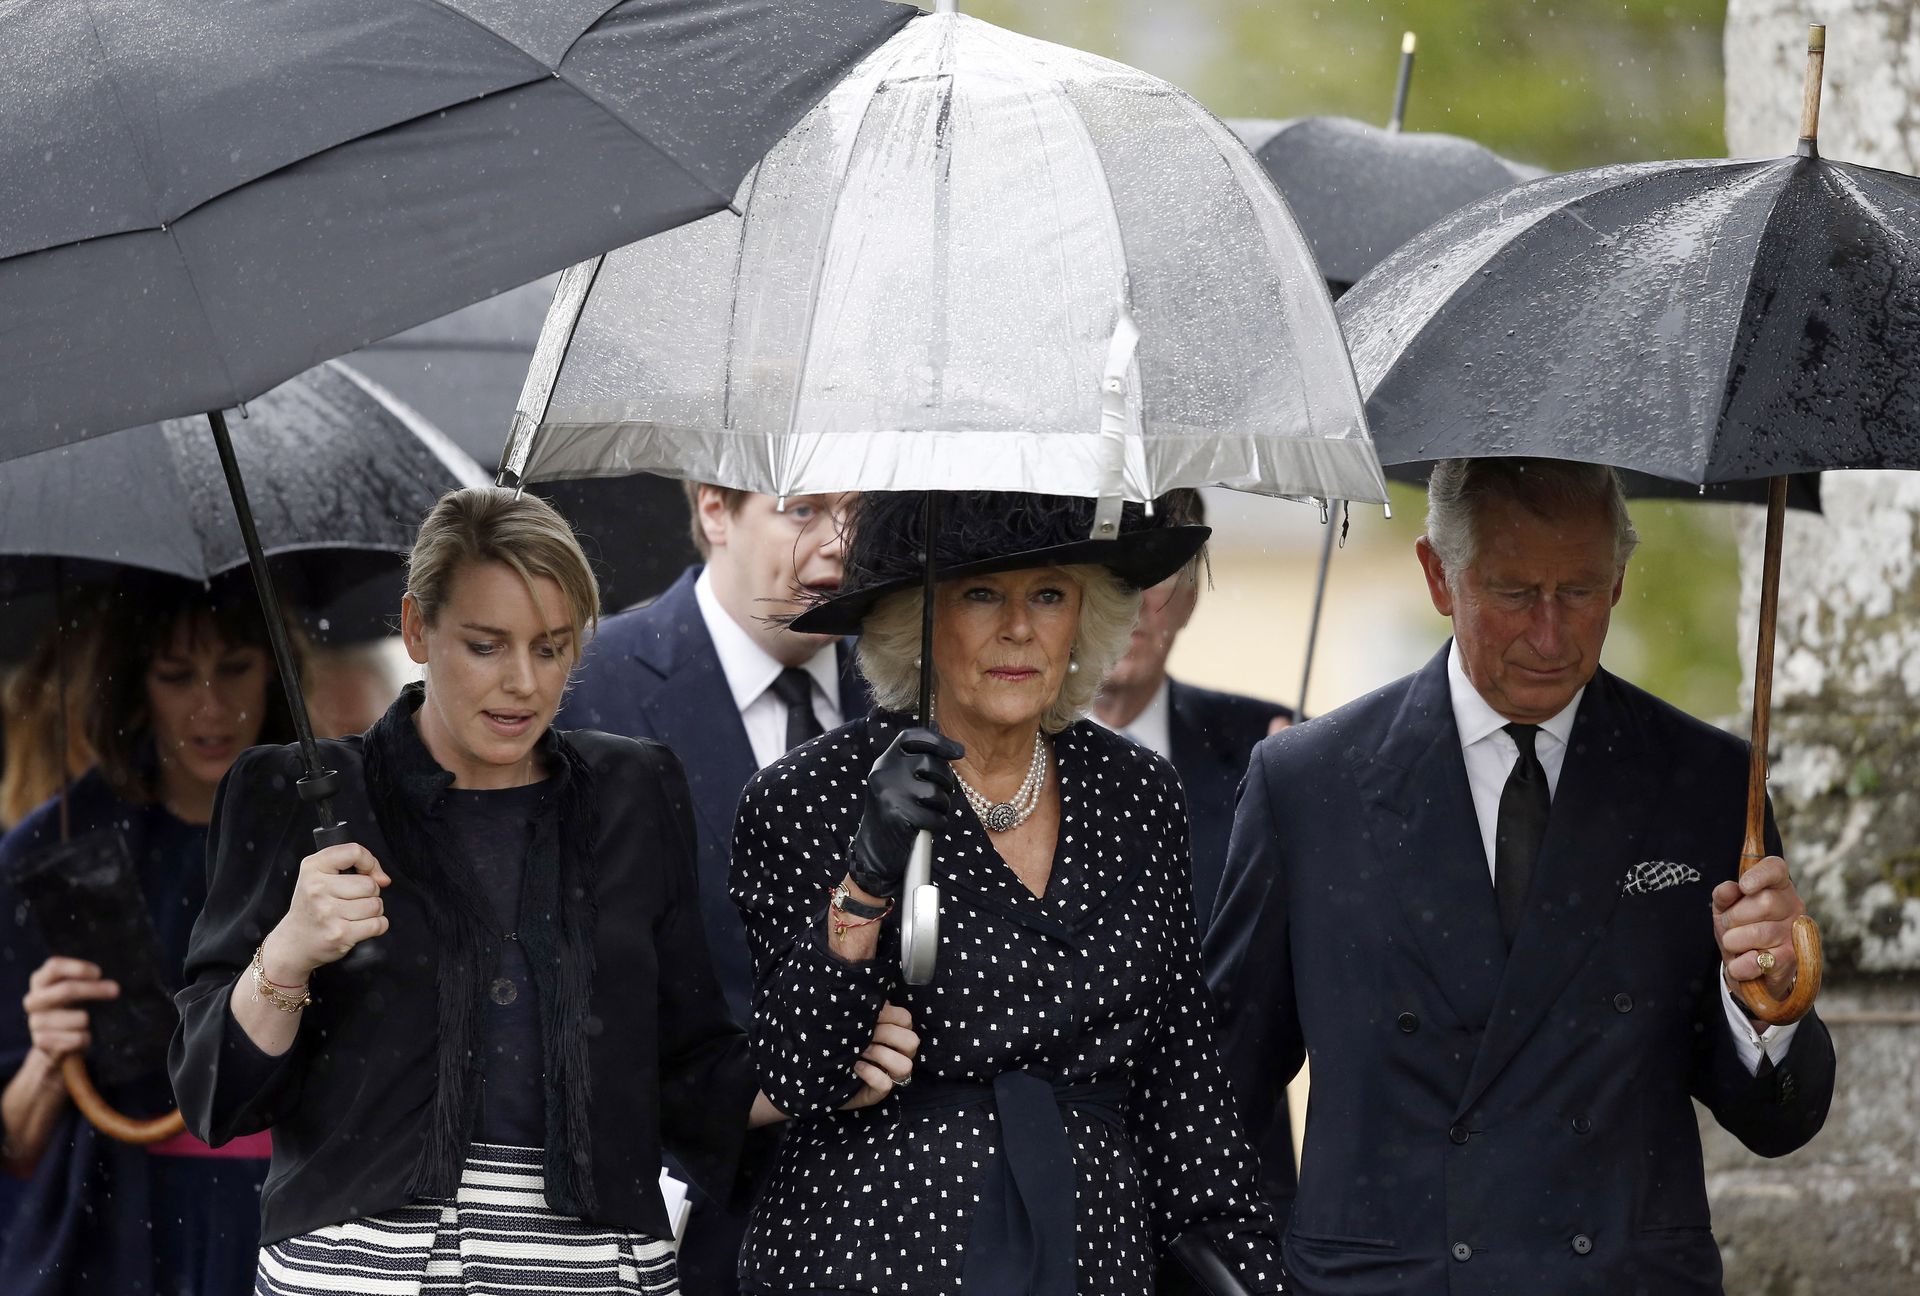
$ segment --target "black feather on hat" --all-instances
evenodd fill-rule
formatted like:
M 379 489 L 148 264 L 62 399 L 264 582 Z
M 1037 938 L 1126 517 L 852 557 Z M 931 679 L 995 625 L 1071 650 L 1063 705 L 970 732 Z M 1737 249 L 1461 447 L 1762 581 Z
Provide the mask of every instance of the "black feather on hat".
M 936 579 L 1074 564 L 1102 564 L 1134 588 L 1145 589 L 1174 574 L 1197 554 L 1211 534 L 1207 526 L 1179 525 L 1163 508 L 1150 517 L 1142 504 L 1125 503 L 1118 536 L 1090 539 L 1096 502 L 1087 498 L 1008 492 L 940 492 L 940 512 L 934 547 Z M 850 532 L 842 587 L 791 620 L 790 629 L 809 634 L 857 635 L 866 616 L 885 595 L 923 583 L 926 492 L 871 492 L 860 495 L 848 524 Z

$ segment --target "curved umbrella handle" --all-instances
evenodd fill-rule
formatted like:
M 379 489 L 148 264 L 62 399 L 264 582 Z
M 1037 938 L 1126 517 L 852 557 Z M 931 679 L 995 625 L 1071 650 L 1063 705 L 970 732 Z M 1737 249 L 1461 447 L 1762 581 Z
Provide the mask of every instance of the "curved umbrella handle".
M 916 834 L 902 888 L 900 940 L 903 978 L 909 985 L 924 985 L 931 982 L 937 967 L 939 928 L 940 890 L 931 880 L 932 836 L 923 829 Z
M 1794 919 L 1791 928 L 1791 939 L 1797 962 L 1797 980 L 1784 999 L 1774 999 L 1763 979 L 1740 983 L 1735 993 L 1753 1017 L 1771 1026 L 1786 1025 L 1798 1021 L 1810 1011 L 1821 987 L 1823 975 L 1822 943 L 1819 927 L 1812 917 L 1803 913 Z M 1750 840 L 1743 852 L 1740 868 L 1741 875 L 1760 862 L 1767 853 L 1763 844 Z
M 61 1074 L 69 1094 L 81 1114 L 101 1132 L 121 1142 L 137 1145 L 157 1143 L 184 1131 L 184 1118 L 177 1108 L 161 1116 L 144 1119 L 130 1118 L 117 1111 L 102 1097 L 92 1082 L 83 1058 L 78 1054 L 69 1054 L 61 1063 Z

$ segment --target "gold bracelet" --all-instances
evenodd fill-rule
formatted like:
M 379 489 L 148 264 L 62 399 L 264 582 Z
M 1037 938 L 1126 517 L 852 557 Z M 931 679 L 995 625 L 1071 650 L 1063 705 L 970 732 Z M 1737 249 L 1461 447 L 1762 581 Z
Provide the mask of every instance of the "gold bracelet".
M 310 990 L 310 981 L 300 986 L 298 997 L 287 993 L 265 976 L 262 955 L 264 943 L 255 950 L 251 964 L 251 972 L 256 991 L 275 1008 L 283 1012 L 296 1013 L 303 1010 L 313 1002 Z

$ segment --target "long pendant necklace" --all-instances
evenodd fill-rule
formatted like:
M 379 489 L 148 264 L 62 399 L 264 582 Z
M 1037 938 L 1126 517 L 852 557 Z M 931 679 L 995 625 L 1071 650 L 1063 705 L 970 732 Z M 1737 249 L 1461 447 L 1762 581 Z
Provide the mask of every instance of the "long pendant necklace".
M 1005 832 L 1023 824 L 1037 808 L 1048 767 L 1047 752 L 1043 733 L 1036 731 L 1033 756 L 1025 779 L 1009 802 L 993 803 L 955 770 L 956 777 L 968 802 L 984 826 L 993 833 Z

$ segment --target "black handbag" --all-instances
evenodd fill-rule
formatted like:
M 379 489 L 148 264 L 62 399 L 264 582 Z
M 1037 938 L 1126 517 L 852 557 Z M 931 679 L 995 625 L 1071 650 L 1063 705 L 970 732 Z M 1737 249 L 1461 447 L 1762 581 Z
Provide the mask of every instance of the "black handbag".
M 23 862 L 13 878 L 32 923 L 50 954 L 89 960 L 121 988 L 117 998 L 87 1003 L 92 1041 L 86 1056 L 88 1071 L 98 1083 L 114 1085 L 164 1071 L 169 1043 L 179 1018 L 167 986 L 159 939 L 125 840 L 117 830 L 101 829 L 37 850 Z

